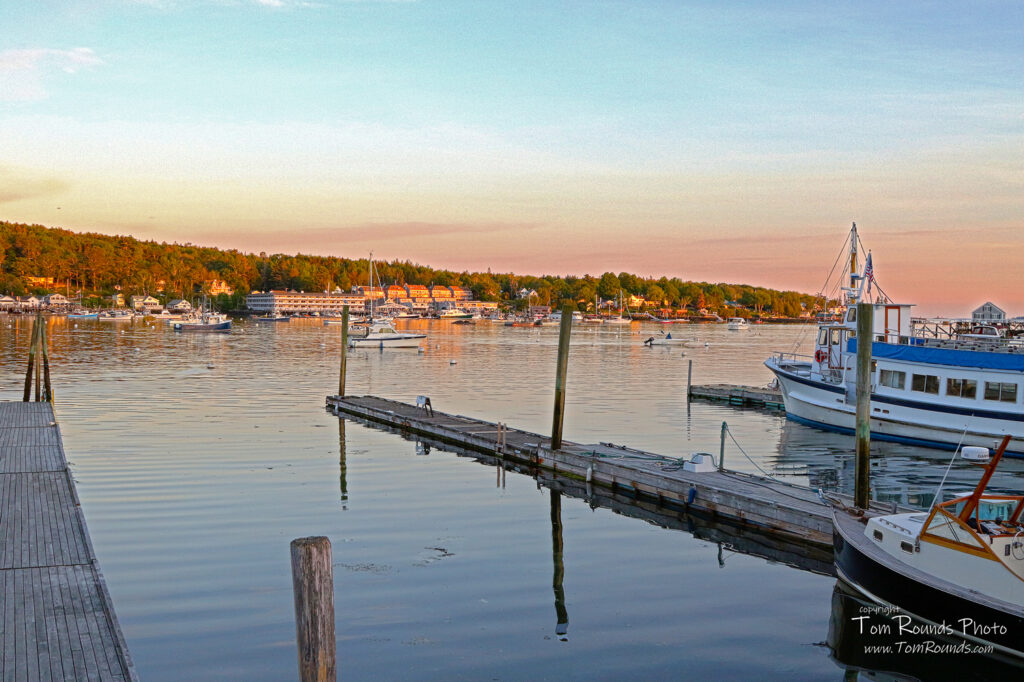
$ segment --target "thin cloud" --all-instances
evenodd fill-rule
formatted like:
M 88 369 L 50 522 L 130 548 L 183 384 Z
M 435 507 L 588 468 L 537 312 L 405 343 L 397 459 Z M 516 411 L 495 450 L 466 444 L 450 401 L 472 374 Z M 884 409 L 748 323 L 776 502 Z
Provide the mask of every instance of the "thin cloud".
M 0 52 L 0 101 L 36 101 L 47 98 L 49 94 L 44 84 L 45 80 L 57 71 L 72 75 L 83 69 L 100 65 L 104 63 L 91 48 L 76 48 L 69 50 L 64 50 L 45 48 L 13 49 Z
M 22 200 L 57 195 L 67 191 L 70 187 L 69 183 L 62 179 L 54 177 L 36 177 L 24 176 L 12 170 L 0 168 L 0 204 L 10 203 Z

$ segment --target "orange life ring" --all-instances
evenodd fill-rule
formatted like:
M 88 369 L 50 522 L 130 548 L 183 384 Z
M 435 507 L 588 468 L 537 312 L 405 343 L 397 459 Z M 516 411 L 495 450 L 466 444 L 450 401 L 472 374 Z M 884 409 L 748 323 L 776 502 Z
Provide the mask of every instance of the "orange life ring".
M 820 363 L 826 360 L 828 354 L 822 349 L 818 349 L 815 354 L 816 361 Z

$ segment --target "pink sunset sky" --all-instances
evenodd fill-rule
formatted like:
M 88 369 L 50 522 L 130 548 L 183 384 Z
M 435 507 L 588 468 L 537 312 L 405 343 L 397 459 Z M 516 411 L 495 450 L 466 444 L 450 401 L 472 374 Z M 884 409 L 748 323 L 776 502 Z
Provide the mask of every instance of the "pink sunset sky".
M 718 3 L 352 2 L 280 0 L 114 0 L 90 4 L 9 3 L 3 13 L 4 49 L 0 50 L 0 219 L 157 240 L 261 251 L 409 260 L 438 268 L 561 275 L 611 271 L 818 292 L 855 220 L 882 288 L 898 301 L 918 303 L 918 314 L 961 316 L 990 300 L 1014 316 L 1024 314 L 1019 272 L 1024 256 L 1024 42 L 1024 5 L 999 1 L 965 11 L 924 11 L 914 3 Z

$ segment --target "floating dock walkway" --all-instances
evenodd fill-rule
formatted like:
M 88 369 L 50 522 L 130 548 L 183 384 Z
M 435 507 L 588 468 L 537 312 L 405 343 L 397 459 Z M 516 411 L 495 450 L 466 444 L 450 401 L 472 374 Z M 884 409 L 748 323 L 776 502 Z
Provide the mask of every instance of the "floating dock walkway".
M 689 398 L 727 402 L 732 405 L 759 407 L 784 411 L 785 407 L 780 389 L 774 388 L 732 385 L 728 384 L 695 385 L 689 388 Z
M 51 402 L 10 402 L 0 404 L 0 678 L 5 682 L 64 680 L 138 680 L 113 608 L 112 602 L 94 552 L 66 458 Z
M 753 526 L 777 534 L 797 543 L 832 549 L 832 513 L 812 489 L 738 472 L 726 471 L 688 472 L 681 460 L 608 443 L 580 444 L 563 441 L 561 450 L 551 451 L 549 438 L 491 422 L 429 410 L 409 404 L 371 396 L 328 396 L 326 405 L 336 413 L 342 413 L 394 428 L 401 432 L 420 434 L 434 440 L 490 455 L 504 460 L 524 463 L 581 481 L 652 501 L 663 507 L 699 512 L 734 523 Z M 843 503 L 853 504 L 850 497 L 841 495 Z M 891 507 L 877 506 L 880 511 L 891 512 Z

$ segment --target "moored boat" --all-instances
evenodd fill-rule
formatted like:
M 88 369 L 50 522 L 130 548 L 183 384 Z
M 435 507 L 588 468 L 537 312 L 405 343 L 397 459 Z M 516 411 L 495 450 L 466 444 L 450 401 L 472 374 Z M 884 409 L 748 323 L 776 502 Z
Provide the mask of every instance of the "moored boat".
M 1024 495 L 985 494 L 985 489 L 1011 438 L 1005 437 L 973 492 L 933 506 L 929 511 L 872 516 L 837 508 L 833 509 L 835 562 L 839 578 L 872 601 L 907 617 L 907 626 L 911 616 L 933 628 L 936 635 L 954 636 L 994 647 L 1003 653 L 1024 658 L 1024 527 L 1021 516 L 1024 509 Z M 966 447 L 961 451 L 963 458 L 979 462 L 988 458 L 987 448 Z
M 404 348 L 418 347 L 426 335 L 417 333 L 397 331 L 389 322 L 375 321 L 365 328 L 365 334 L 350 336 L 348 342 L 349 347 L 356 348 L 361 347 L 384 348 Z
M 728 319 L 727 324 L 727 330 L 744 330 L 749 328 L 747 320 L 743 318 L 737 317 L 733 317 Z
M 1004 335 L 994 326 L 959 324 L 942 325 L 911 319 L 911 304 L 896 304 L 883 297 L 872 303 L 873 323 L 870 428 L 874 439 L 954 449 L 959 443 L 986 447 L 1006 434 L 1012 435 L 1008 455 L 1024 456 L 1024 341 Z M 870 253 L 862 272 L 857 268 L 857 236 L 855 225 L 850 237 L 849 286 L 844 287 L 846 310 L 835 319 L 823 319 L 819 324 L 813 356 L 777 352 L 764 363 L 777 376 L 789 420 L 850 434 L 855 433 L 857 320 L 856 302 L 869 299 L 874 277 Z

